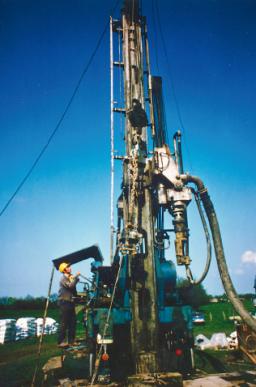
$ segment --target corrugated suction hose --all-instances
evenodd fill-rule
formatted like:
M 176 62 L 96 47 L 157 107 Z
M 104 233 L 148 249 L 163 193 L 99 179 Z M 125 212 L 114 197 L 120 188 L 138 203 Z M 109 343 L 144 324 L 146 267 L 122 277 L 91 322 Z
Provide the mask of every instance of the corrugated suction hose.
M 224 252 L 220 230 L 216 214 L 214 207 L 207 190 L 204 185 L 201 179 L 197 177 L 189 175 L 180 175 L 184 183 L 193 183 L 196 185 L 202 202 L 208 219 L 211 230 L 215 251 L 216 258 L 219 271 L 222 282 L 227 295 L 237 313 L 239 314 L 246 324 L 251 327 L 252 330 L 256 332 L 256 322 L 246 309 L 240 300 L 233 285 L 232 281 L 229 274 L 225 257 Z

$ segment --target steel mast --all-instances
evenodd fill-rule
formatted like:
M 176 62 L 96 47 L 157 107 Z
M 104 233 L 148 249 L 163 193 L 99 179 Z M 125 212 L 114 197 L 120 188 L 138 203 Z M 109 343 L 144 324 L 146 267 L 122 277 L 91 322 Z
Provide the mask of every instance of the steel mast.
M 144 19 L 140 16 L 138 0 L 131 1 L 125 0 L 122 18 L 124 82 L 125 106 L 126 117 L 125 132 L 126 154 L 123 171 L 123 233 L 121 240 L 123 254 L 128 254 L 129 266 L 131 281 L 131 307 L 132 311 L 131 334 L 131 344 L 136 373 L 146 372 L 157 372 L 159 368 L 158 363 L 158 323 L 157 298 L 157 287 L 155 275 L 154 248 L 154 236 L 152 200 L 152 194 L 149 183 L 150 177 L 147 171 L 147 157 L 148 149 L 146 129 L 148 125 L 145 109 L 146 102 L 153 103 L 148 96 L 145 78 L 149 77 L 147 48 Z M 147 106 L 151 111 L 153 106 Z M 147 101 L 144 100 L 146 92 Z

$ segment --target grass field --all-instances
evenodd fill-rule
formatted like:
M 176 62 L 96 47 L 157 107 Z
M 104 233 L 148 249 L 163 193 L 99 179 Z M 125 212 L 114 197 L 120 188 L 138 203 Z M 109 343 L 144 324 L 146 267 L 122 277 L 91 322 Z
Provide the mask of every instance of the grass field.
M 197 326 L 194 327 L 194 334 L 195 336 L 200 333 L 204 334 L 206 337 L 210 338 L 213 333 L 224 332 L 228 335 L 235 330 L 235 326 L 234 322 L 230 321 L 229 318 L 230 317 L 238 314 L 234 310 L 232 305 L 229 301 L 224 303 L 215 303 L 209 304 L 200 308 L 205 314 L 206 321 L 205 325 Z M 248 311 L 252 311 L 253 309 L 252 301 L 248 300 L 244 300 L 244 305 Z
M 0 386 L 9 387 L 15 387 L 30 386 L 32 379 L 37 359 L 38 344 L 39 340 L 36 338 L 30 338 L 22 341 L 0 345 Z M 250 368 L 250 364 L 246 363 L 241 360 L 237 362 L 236 353 L 230 353 L 227 351 L 196 351 L 195 355 L 196 367 L 209 373 L 238 371 L 238 369 L 243 370 Z M 234 314 L 233 309 L 230 303 L 219 303 L 217 304 L 210 304 L 201 308 L 205 313 L 206 319 L 206 324 L 202 326 L 195 326 L 194 331 L 195 337 L 199 332 L 210 338 L 212 333 L 221 332 L 228 334 L 235 330 L 234 323 L 227 319 Z M 36 385 L 41 385 L 42 375 L 41 368 L 50 357 L 60 355 L 60 351 L 57 347 L 56 342 L 56 335 L 44 336 L 40 359 L 38 376 Z M 38 310 L 18 311 L 0 311 L 0 318 L 38 317 L 42 317 L 43 311 Z M 78 315 L 78 324 L 77 335 L 82 337 L 83 331 L 81 316 Z M 58 321 L 58 309 L 50 309 L 47 315 Z M 252 303 L 248 300 L 245 304 L 248 310 L 252 310 Z
M 12 318 L 17 319 L 23 317 L 33 317 L 37 318 L 39 317 L 43 317 L 44 311 L 42 310 L 0 310 L 0 319 Z M 59 313 L 57 308 L 55 309 L 48 309 L 48 313 L 47 316 L 57 320 L 59 319 Z
M 0 346 L 0 386 L 28 386 L 31 384 L 33 373 L 36 363 L 37 355 L 37 351 L 39 340 L 36 338 L 30 338 L 28 339 L 17 342 L 8 343 Z M 50 357 L 58 355 L 60 352 L 56 346 L 56 335 L 49 336 L 45 336 L 43 342 L 42 350 L 40 358 L 40 369 Z M 23 317 L 33 317 L 37 318 L 43 316 L 43 311 L 37 310 L 0 310 L 0 318 L 12 318 L 17 319 Z M 53 309 L 49 311 L 48 316 L 57 320 L 58 318 L 58 309 Z M 40 371 L 40 380 L 43 374 Z
M 33 376 L 38 356 L 37 358 L 39 339 L 37 338 L 29 338 L 18 342 L 8 343 L 0 346 L 0 386 L 7 387 L 23 387 L 30 386 Z M 50 357 L 61 355 L 61 351 L 57 348 L 57 335 L 56 334 L 44 336 L 40 357 L 39 368 L 36 385 L 41 385 L 41 383 L 43 376 L 41 369 Z M 26 310 L 22 311 L 10 310 L 0 310 L 0 318 L 13 318 L 17 319 L 21 317 L 43 317 L 43 310 Z M 59 314 L 58 309 L 49 309 L 48 316 L 58 321 L 59 319 Z M 81 318 L 78 317 L 77 335 L 78 337 L 82 334 L 83 328 Z

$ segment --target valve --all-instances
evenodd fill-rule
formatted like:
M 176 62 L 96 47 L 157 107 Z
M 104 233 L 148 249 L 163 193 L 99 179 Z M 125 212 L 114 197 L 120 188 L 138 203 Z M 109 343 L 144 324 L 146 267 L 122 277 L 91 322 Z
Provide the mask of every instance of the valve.
M 181 201 L 178 201 L 173 204 L 171 209 L 171 213 L 174 219 L 173 221 L 174 229 L 176 237 L 175 242 L 175 248 L 177 263 L 179 265 L 189 265 L 191 261 L 189 254 L 189 234 L 187 224 L 186 204 Z
M 119 239 L 119 246 L 120 252 L 124 255 L 128 254 L 135 255 L 137 254 L 140 246 L 142 246 L 143 242 L 143 236 L 137 229 L 133 228 L 131 224 L 129 224 L 123 232 Z

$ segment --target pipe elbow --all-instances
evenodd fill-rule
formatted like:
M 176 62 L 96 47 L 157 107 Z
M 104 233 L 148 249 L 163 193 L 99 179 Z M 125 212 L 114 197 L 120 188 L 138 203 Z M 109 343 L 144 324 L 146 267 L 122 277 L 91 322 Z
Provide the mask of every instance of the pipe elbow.
M 197 186 L 199 193 L 201 193 L 207 190 L 203 182 L 199 177 L 190 175 L 188 174 L 183 174 L 179 177 L 181 177 L 181 180 L 185 183 L 193 183 Z

